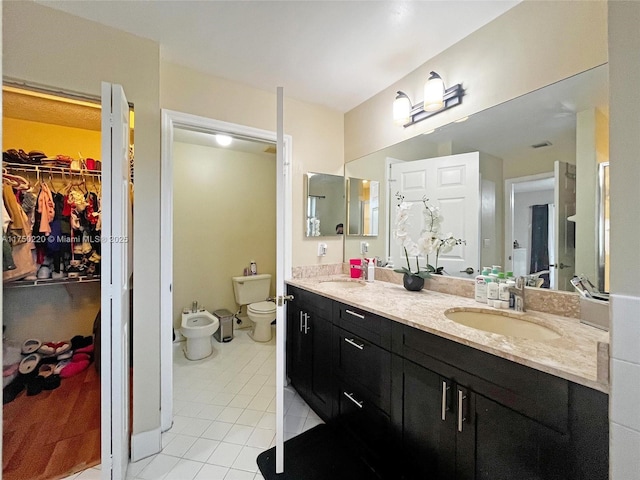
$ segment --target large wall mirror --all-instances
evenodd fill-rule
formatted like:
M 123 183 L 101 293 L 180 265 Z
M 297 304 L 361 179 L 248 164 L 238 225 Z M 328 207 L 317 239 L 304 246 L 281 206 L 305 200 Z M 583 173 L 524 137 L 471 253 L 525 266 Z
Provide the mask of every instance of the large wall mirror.
M 345 176 L 379 181 L 379 236 L 369 240 L 369 255 L 398 264 L 400 259 L 393 258 L 393 241 L 390 237 L 390 211 L 395 205 L 397 191 L 405 194 L 410 185 L 402 180 L 405 173 L 419 167 L 421 160 L 434 162 L 425 172 L 444 178 L 458 167 L 463 154 L 473 154 L 477 161 L 477 173 L 477 230 L 460 232 L 468 223 L 461 224 L 459 212 L 439 201 L 439 193 L 426 195 L 447 212 L 442 230 L 467 241 L 455 255 L 462 255 L 462 248 L 477 256 L 473 275 L 461 272 L 465 268 L 447 268 L 447 274 L 470 278 L 483 266 L 495 265 L 543 280 L 535 283 L 543 287 L 573 291 L 570 279 L 575 275 L 584 274 L 596 285 L 607 285 L 607 257 L 602 254 L 598 235 L 603 201 L 599 192 L 601 164 L 608 162 L 608 68 L 605 64 L 473 115 L 345 164 Z M 345 241 L 345 259 L 359 255 L 359 240 L 346 236 Z M 398 178 L 390 179 L 390 172 L 398 170 Z M 450 172 L 443 176 L 433 167 L 437 163 L 442 172 Z M 469 207 L 465 202 L 460 209 Z
M 307 202 L 305 212 L 305 228 L 307 237 L 315 237 L 340 235 L 344 233 L 345 211 L 345 182 L 343 176 L 310 172 L 305 175 L 306 183 Z

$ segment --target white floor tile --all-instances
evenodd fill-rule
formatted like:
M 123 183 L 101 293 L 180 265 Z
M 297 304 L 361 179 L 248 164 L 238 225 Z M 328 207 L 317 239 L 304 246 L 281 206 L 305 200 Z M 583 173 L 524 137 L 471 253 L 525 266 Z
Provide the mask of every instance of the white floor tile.
M 304 424 L 302 428 L 302 432 L 306 431 L 320 424 L 325 423 L 321 420 L 316 418 L 307 417 Z
M 212 464 L 227 467 L 231 467 L 243 447 L 239 445 L 221 442 L 213 453 L 206 462 Z
M 254 480 L 264 480 L 264 478 L 260 472 L 257 472 L 255 476 L 254 475 Z
M 180 434 L 176 434 L 173 439 L 170 440 L 167 445 L 163 448 L 162 453 L 173 456 L 178 457 L 183 457 L 186 452 L 190 449 L 197 439 L 196 437 Z
M 271 404 L 272 400 L 274 401 L 274 407 L 275 405 L 275 394 L 273 395 L 256 395 L 248 405 L 247 408 L 254 410 L 267 411 L 268 406 Z
M 258 428 L 269 429 L 276 430 L 276 418 L 275 413 L 266 412 L 263 415 L 257 425 Z
M 253 432 L 254 428 L 251 426 L 247 426 L 238 424 L 232 425 L 232 427 L 224 438 L 224 442 L 232 443 L 241 445 L 245 445 L 247 441 Z
M 226 406 L 232 401 L 235 396 L 235 394 L 231 393 L 227 393 L 221 392 L 223 393 L 218 393 L 213 397 L 209 403 L 215 405 Z
M 212 440 L 204 438 L 198 438 L 194 443 L 189 449 L 182 457 L 194 461 L 205 462 L 211 455 L 218 446 L 220 442 L 216 440 Z
M 310 410 L 309 406 L 300 401 L 296 400 L 292 402 L 292 403 L 286 413 L 288 415 L 303 417 L 307 416 Z
M 140 473 L 155 457 L 155 455 L 150 457 L 145 458 L 138 461 L 129 463 L 127 471 L 127 479 L 132 479 L 137 478 Z
M 166 431 L 168 432 L 163 432 L 161 435 L 161 442 L 163 450 L 166 446 L 167 446 L 169 442 L 175 438 L 177 434 L 170 432 L 172 431 Z
M 197 417 L 203 419 L 210 420 L 214 420 L 218 417 L 225 407 L 217 405 L 206 405 L 198 412 Z
M 247 408 L 250 403 L 254 400 L 254 396 L 250 395 L 246 395 L 238 394 L 231 401 L 228 405 L 228 406 L 232 407 L 243 408 Z
M 254 427 L 256 426 L 264 414 L 264 412 L 262 411 L 253 410 L 245 409 L 240 416 L 236 419 L 235 423 L 242 425 L 246 425 Z
M 200 471 L 204 464 L 200 462 L 191 461 L 191 460 L 182 459 L 169 471 L 164 480 L 193 480 L 198 473 Z
M 254 473 L 235 469 L 230 469 L 226 476 L 225 475 L 224 480 L 253 480 L 254 477 Z
M 227 474 L 229 470 L 228 468 L 215 465 L 205 464 L 201 469 L 196 476 L 194 480 L 223 480 Z
M 303 426 L 306 419 L 305 417 L 300 417 L 288 415 L 285 415 L 284 422 L 284 431 L 293 433 L 297 434 L 301 432 Z
M 93 468 L 89 468 L 89 469 L 83 471 L 78 474 L 74 477 L 71 477 L 75 480 L 101 480 L 101 473 L 102 473 L 100 469 Z
M 172 456 L 162 454 L 158 454 L 142 471 L 137 477 L 144 480 L 162 480 L 171 469 L 178 463 L 180 459 Z
M 242 408 L 230 407 L 226 407 L 217 418 L 217 421 L 225 422 L 230 423 L 235 423 L 240 416 L 244 411 Z
M 257 462 L 256 460 L 258 456 L 263 450 L 259 448 L 246 446 L 242 448 L 242 449 L 233 464 L 231 468 L 248 471 L 255 473 L 258 469 Z
M 262 386 L 265 384 L 270 377 L 267 375 L 255 374 L 249 378 L 246 383 L 248 384 L 252 384 Z
M 267 429 L 255 428 L 248 440 L 247 439 L 246 445 L 249 446 L 263 449 L 264 450 L 270 448 L 271 443 L 275 436 L 275 430 Z
M 222 440 L 227 433 L 234 424 L 214 421 L 210 427 L 202 434 L 202 437 L 213 440 Z

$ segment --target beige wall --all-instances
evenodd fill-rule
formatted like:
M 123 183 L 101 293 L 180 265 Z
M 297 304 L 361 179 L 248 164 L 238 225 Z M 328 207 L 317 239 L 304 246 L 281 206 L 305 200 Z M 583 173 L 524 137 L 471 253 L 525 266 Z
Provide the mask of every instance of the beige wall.
M 11 148 L 21 148 L 26 151 L 35 150 L 41 150 L 49 156 L 60 154 L 68 155 L 77 159 L 79 151 L 83 158 L 101 159 L 100 143 L 101 139 L 101 132 L 77 128 L 56 125 L 11 118 L 3 118 L 3 150 Z
M 427 62 L 413 72 L 349 112 L 345 116 L 345 159 L 351 160 L 427 131 L 555 82 L 607 61 L 607 41 L 606 2 L 541 2 L 525 0 L 496 19 Z M 461 82 L 466 92 L 461 105 L 407 128 L 392 124 L 391 107 L 397 90 L 403 90 L 416 103 L 423 98 L 422 88 L 431 69 L 441 74 L 447 86 Z
M 182 307 L 191 306 L 193 299 L 208 310 L 227 309 L 233 313 L 237 311 L 232 285 L 231 277 L 241 275 L 252 259 L 256 261 L 259 273 L 269 273 L 275 281 L 276 267 L 276 170 L 275 155 L 256 154 L 176 142 L 174 146 L 174 168 L 173 172 L 174 192 L 173 278 L 174 326 L 180 326 Z M 275 292 L 275 285 L 273 281 L 271 294 Z
M 286 98 L 287 91 L 284 85 L 284 133 L 292 136 L 293 155 L 292 164 L 292 207 L 293 227 L 292 266 L 296 266 L 334 263 L 343 261 L 342 237 L 323 237 L 321 241 L 329 245 L 326 257 L 317 257 L 317 239 L 306 239 L 303 219 L 305 214 L 304 173 L 311 172 L 342 175 L 344 159 L 343 150 L 344 140 L 343 115 L 339 112 L 312 104 Z M 161 68 L 161 104 L 163 108 L 271 131 L 276 130 L 276 104 L 275 85 L 272 93 L 248 87 L 219 78 L 213 77 L 172 64 L 162 62 Z
M 29 2 L 3 2 L 3 74 L 8 77 L 95 96 L 100 96 L 101 80 L 123 85 L 129 101 L 134 103 L 136 118 L 135 200 L 134 213 L 136 228 L 134 238 L 134 299 L 133 338 L 134 346 L 133 399 L 133 433 L 138 434 L 158 428 L 160 423 L 159 318 L 159 218 L 160 125 L 159 104 L 159 46 L 153 42 Z

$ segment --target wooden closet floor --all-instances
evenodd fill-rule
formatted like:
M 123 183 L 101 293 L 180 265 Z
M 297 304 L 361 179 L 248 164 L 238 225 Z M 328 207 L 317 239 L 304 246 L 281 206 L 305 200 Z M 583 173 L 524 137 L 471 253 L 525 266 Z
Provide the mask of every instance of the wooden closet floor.
M 3 480 L 52 480 L 62 478 L 100 463 L 100 379 L 92 362 L 89 368 L 72 378 L 62 379 L 60 388 L 50 391 L 43 391 L 37 395 L 28 397 L 24 389 L 15 400 L 3 406 Z

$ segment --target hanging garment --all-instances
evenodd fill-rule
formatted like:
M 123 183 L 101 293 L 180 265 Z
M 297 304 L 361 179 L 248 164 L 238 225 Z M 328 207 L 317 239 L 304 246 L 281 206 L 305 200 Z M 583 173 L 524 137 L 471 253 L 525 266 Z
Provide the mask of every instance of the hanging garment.
M 49 235 L 51 231 L 50 224 L 54 217 L 55 213 L 53 200 L 51 192 L 48 186 L 42 182 L 40 194 L 38 198 L 38 211 L 41 215 L 39 230 L 39 233 L 43 233 Z
M 8 226 L 7 233 L 10 243 L 14 244 L 14 240 L 17 243 L 23 243 L 26 239 L 26 229 L 25 220 L 26 216 L 18 203 L 13 190 L 11 186 L 5 184 L 3 187 L 3 198 L 5 207 L 9 214 L 11 221 Z

